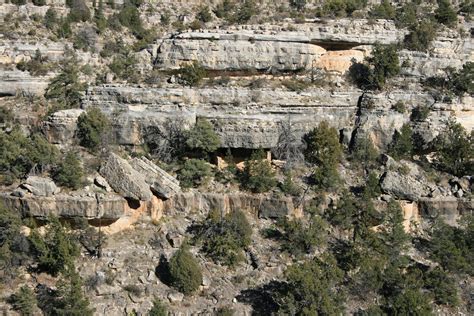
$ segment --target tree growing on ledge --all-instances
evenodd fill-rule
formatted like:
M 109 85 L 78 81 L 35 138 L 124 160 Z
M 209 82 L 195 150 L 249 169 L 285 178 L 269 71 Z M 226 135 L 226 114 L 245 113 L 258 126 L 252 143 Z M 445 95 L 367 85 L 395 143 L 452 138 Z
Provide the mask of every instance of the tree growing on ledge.
M 80 104 L 81 92 L 85 89 L 85 85 L 79 81 L 79 72 L 75 58 L 67 61 L 63 66 L 60 74 L 53 78 L 46 90 L 44 98 L 56 100 L 62 108 L 78 108 Z
M 64 158 L 53 173 L 53 177 L 54 181 L 60 185 L 73 189 L 78 189 L 82 182 L 83 171 L 80 160 L 76 154 L 72 152 L 68 152 Z
M 206 70 L 196 61 L 191 64 L 183 67 L 179 69 L 178 73 L 183 83 L 192 87 L 198 85 L 206 75 Z
M 387 79 L 395 76 L 400 73 L 400 65 L 396 45 L 386 45 L 376 44 L 373 49 L 371 57 L 366 57 L 364 64 L 358 63 L 354 63 L 349 70 L 349 74 L 355 84 L 360 88 L 364 90 L 381 90 L 385 86 Z
M 339 179 L 337 169 L 337 165 L 342 158 L 342 148 L 339 142 L 338 131 L 334 128 L 329 126 L 328 122 L 324 121 L 303 137 L 306 144 L 306 148 L 304 154 L 307 161 L 316 165 L 313 175 L 313 179 L 316 183 L 316 185 L 322 188 L 330 188 L 335 186 Z
M 450 1 L 446 0 L 438 0 L 437 3 L 438 3 L 438 7 L 435 11 L 435 17 L 438 22 L 443 24 L 449 27 L 454 27 L 457 20 L 457 16 L 456 12 L 451 5 Z
M 307 1 L 305 0 L 290 0 L 290 6 L 298 11 L 302 11 L 304 10 L 307 3 Z
M 469 175 L 474 173 L 474 130 L 469 134 L 461 124 L 457 123 L 453 120 L 449 120 L 445 128 L 444 132 L 439 135 L 435 141 L 435 143 L 438 153 L 438 160 L 442 169 L 458 176 Z
M 204 119 L 199 119 L 196 123 L 193 128 L 188 131 L 185 136 L 186 138 L 186 144 L 190 151 L 194 151 L 200 157 L 207 157 L 211 153 L 218 149 L 220 145 L 220 140 L 219 136 L 215 133 L 213 125 L 208 121 Z
M 56 276 L 60 273 L 70 273 L 74 271 L 74 260 L 79 254 L 79 248 L 76 241 L 62 224 L 57 217 L 52 216 L 48 218 L 49 222 L 49 227 L 44 237 L 40 235 L 38 231 L 33 231 L 29 238 L 33 247 L 35 256 L 37 260 L 39 269 L 47 272 L 53 276 Z
M 80 145 L 89 149 L 93 151 L 97 151 L 104 139 L 106 132 L 110 125 L 108 118 L 96 107 L 92 107 L 87 110 L 87 112 L 83 113 L 79 116 L 77 126 L 78 126 L 77 135 L 80 141 Z
M 246 189 L 255 193 L 261 193 L 269 191 L 277 185 L 277 181 L 275 178 L 275 173 L 272 169 L 270 162 L 264 158 L 264 154 L 263 150 L 259 150 L 251 155 L 250 160 L 246 161 L 244 170 L 241 177 L 242 186 Z

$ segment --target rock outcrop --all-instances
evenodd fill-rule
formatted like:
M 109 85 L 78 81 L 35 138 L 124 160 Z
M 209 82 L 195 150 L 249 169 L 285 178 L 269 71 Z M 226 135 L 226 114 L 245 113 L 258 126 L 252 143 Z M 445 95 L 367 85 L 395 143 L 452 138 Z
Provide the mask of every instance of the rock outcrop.
M 133 168 L 145 177 L 145 181 L 150 185 L 150 189 L 157 195 L 163 198 L 168 199 L 181 191 L 180 185 L 178 180 L 166 172 L 144 157 L 132 159 L 130 163 Z
M 418 201 L 419 206 L 420 216 L 428 220 L 441 219 L 447 224 L 455 226 L 459 224 L 458 221 L 462 215 L 472 215 L 474 211 L 474 199 L 457 198 L 453 196 L 443 196 L 445 197 L 429 198 L 423 198 Z
M 305 43 L 274 41 L 254 41 L 252 38 L 248 39 L 239 39 L 239 34 L 235 34 L 235 39 L 221 39 L 216 40 L 212 39 L 203 39 L 197 40 L 189 39 L 181 40 L 177 38 L 163 41 L 159 48 L 159 52 L 156 61 L 157 65 L 165 69 L 177 69 L 187 64 L 191 61 L 196 61 L 204 67 L 208 69 L 217 70 L 262 70 L 293 71 L 305 69 L 310 69 L 316 60 L 327 51 L 319 46 Z M 231 38 L 232 34 L 227 37 Z
M 43 122 L 43 132 L 49 142 L 56 144 L 66 144 L 71 143 L 74 138 L 77 128 L 77 123 L 78 117 L 85 111 L 80 109 L 70 109 L 58 111 L 50 115 L 47 120 Z
M 141 144 L 148 126 L 164 128 L 167 119 L 178 122 L 184 129 L 194 125 L 198 118 L 205 118 L 211 122 L 220 138 L 223 147 L 240 148 L 271 148 L 276 146 L 281 129 L 281 125 L 290 119 L 295 136 L 300 137 L 325 119 L 339 130 L 343 129 L 351 131 L 357 129 L 356 137 L 370 136 L 378 148 L 385 149 L 392 140 L 394 131 L 409 121 L 409 112 L 402 114 L 390 109 L 398 101 L 404 102 L 408 110 L 418 105 L 430 105 L 436 102 L 429 93 L 398 90 L 368 95 L 374 109 L 364 110 L 357 116 L 359 98 L 363 91 L 356 89 L 309 89 L 301 93 L 279 89 L 217 88 L 146 88 L 105 85 L 93 87 L 88 90 L 83 100 L 84 107 L 97 106 L 112 119 L 116 139 L 120 144 L 135 145 Z M 462 98 L 454 104 L 436 103 L 426 124 L 426 136 L 430 141 L 444 125 L 443 121 L 453 114 L 474 111 L 470 98 Z M 464 119 L 465 126 L 471 124 L 472 119 Z
M 127 201 L 120 196 L 115 194 L 91 193 L 82 193 L 78 192 L 71 194 L 59 194 L 47 197 L 27 195 L 20 198 L 7 193 L 0 193 L 0 199 L 6 207 L 19 212 L 26 217 L 30 216 L 40 218 L 45 218 L 50 215 L 66 218 L 81 217 L 88 219 L 94 219 L 115 220 L 125 215 L 128 209 Z
M 279 198 L 268 196 L 260 196 L 243 193 L 204 193 L 192 191 L 177 194 L 169 200 L 165 201 L 164 205 L 165 213 L 170 214 L 190 213 L 201 212 L 206 213 L 213 210 L 219 210 L 225 213 L 240 210 L 244 211 L 260 218 L 281 218 L 287 216 L 298 216 L 292 198 L 288 197 Z
M 34 195 L 42 197 L 47 197 L 51 196 L 60 192 L 60 189 L 56 185 L 52 179 L 43 177 L 35 176 L 29 176 L 26 180 L 21 186 L 21 188 L 25 189 Z
M 346 72 L 351 64 L 351 59 L 362 61 L 368 46 L 378 42 L 384 44 L 395 44 L 402 42 L 408 31 L 404 29 L 397 29 L 393 21 L 379 20 L 369 24 L 366 19 L 340 19 L 329 21 L 316 20 L 312 23 L 306 23 L 286 25 L 232 26 L 216 29 L 184 32 L 168 38 L 162 39 L 150 49 L 156 65 L 163 69 L 176 69 L 195 60 L 210 70 L 271 70 L 289 71 L 305 69 L 319 68 L 340 73 Z M 473 42 L 449 33 L 442 33 L 433 43 L 431 52 L 425 53 L 401 50 L 401 59 L 408 61 L 402 70 L 405 75 L 416 77 L 426 77 L 440 74 L 445 67 L 460 68 L 465 62 L 474 60 Z
M 147 183 L 146 184 L 145 176 L 134 170 L 130 164 L 124 159 L 113 153 L 111 153 L 105 162 L 100 168 L 99 173 L 106 179 L 109 184 L 115 191 L 123 196 L 123 197 L 141 201 L 146 201 L 151 200 L 152 194 Z
M 297 136 L 301 136 L 325 119 L 338 129 L 353 125 L 359 91 L 355 90 L 340 92 L 332 92 L 321 89 L 299 93 L 290 91 L 265 89 L 259 90 L 240 88 L 215 88 L 193 89 L 188 88 L 146 89 L 135 87 L 103 86 L 89 89 L 83 101 L 85 107 L 96 106 L 112 118 L 116 137 L 120 144 L 140 144 L 143 139 L 143 133 L 148 126 L 163 127 L 167 119 L 177 122 L 185 128 L 194 125 L 198 117 L 208 119 L 214 126 L 223 147 L 240 148 L 270 148 L 276 146 L 280 132 L 281 124 L 291 118 L 292 128 Z
M 402 39 L 406 32 L 398 30 L 392 21 L 379 20 L 370 25 L 364 20 L 353 20 L 340 19 L 340 20 L 310 23 L 294 24 L 290 27 L 274 25 L 257 26 L 230 27 L 220 30 L 192 31 L 178 34 L 171 39 L 164 39 L 152 49 L 156 64 L 162 69 L 175 69 L 189 62 L 196 61 L 208 69 L 217 70 L 269 70 L 292 71 L 317 67 L 344 72 L 348 69 L 340 64 L 335 67 L 328 61 L 335 57 L 337 61 L 342 56 L 349 61 L 352 57 L 359 61 L 363 55 L 356 50 L 351 50 L 353 47 L 381 42 L 385 44 L 395 43 Z M 327 50 L 346 50 L 343 54 L 327 54 Z M 321 64 L 317 63 L 322 55 L 325 60 Z
M 388 156 L 385 156 L 385 165 L 387 170 L 381 178 L 380 185 L 383 192 L 391 195 L 403 200 L 416 201 L 420 200 L 423 197 L 427 197 L 431 195 L 431 193 L 435 191 L 436 186 L 428 181 L 424 174 L 424 171 L 418 166 L 412 162 L 406 161 L 397 162 Z
M 35 77 L 31 76 L 28 72 L 24 72 L 17 70 L 4 70 L 0 72 L 0 96 L 8 95 L 13 96 L 23 93 L 40 95 L 44 92 L 48 85 L 52 75 L 45 76 L 41 77 Z

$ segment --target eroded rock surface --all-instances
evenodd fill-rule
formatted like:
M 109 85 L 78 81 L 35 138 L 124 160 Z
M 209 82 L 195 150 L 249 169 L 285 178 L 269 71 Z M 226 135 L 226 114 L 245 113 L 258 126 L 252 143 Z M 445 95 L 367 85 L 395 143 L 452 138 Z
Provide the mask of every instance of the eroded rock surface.
M 58 111 L 50 115 L 47 119 L 43 124 L 43 131 L 45 135 L 49 142 L 56 144 L 64 144 L 71 143 L 74 138 L 77 128 L 77 121 L 79 117 L 84 111 L 80 109 L 68 109 L 64 110 Z
M 115 194 L 91 193 L 82 193 L 79 192 L 71 194 L 58 194 L 50 197 L 32 196 L 17 197 L 13 196 L 8 193 L 0 193 L 0 200 L 8 207 L 19 212 L 26 217 L 31 216 L 41 218 L 45 218 L 51 215 L 67 218 L 76 217 L 82 217 L 88 219 L 98 219 L 98 218 L 115 220 L 125 215 L 128 208 L 127 201 L 120 196 Z
M 388 169 L 382 177 L 380 183 L 382 191 L 403 200 L 416 201 L 420 200 L 423 197 L 427 197 L 435 190 L 436 186 L 428 181 L 422 169 L 417 165 L 408 161 L 395 162 L 392 158 L 386 156 L 386 162 L 385 164 Z
M 52 179 L 43 177 L 35 176 L 29 176 L 26 180 L 21 186 L 21 188 L 25 189 L 34 195 L 42 197 L 47 197 L 51 196 L 60 192 L 60 189 L 56 185 Z
M 134 170 L 130 164 L 124 159 L 113 153 L 111 153 L 105 163 L 101 167 L 99 171 L 113 189 L 124 197 L 136 200 L 147 201 L 151 199 L 152 193 L 149 188 L 149 185 L 146 183 L 145 176 Z
M 145 181 L 149 184 L 152 191 L 159 196 L 168 199 L 181 191 L 178 180 L 160 168 L 145 157 L 141 157 L 132 159 L 130 163 L 133 168 L 145 177 Z

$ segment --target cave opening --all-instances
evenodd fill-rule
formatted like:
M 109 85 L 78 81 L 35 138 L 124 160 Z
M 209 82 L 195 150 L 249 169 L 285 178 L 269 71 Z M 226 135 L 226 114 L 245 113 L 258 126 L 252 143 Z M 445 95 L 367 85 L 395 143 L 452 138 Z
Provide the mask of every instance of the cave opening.
M 311 44 L 317 45 L 327 50 L 328 51 L 334 51 L 349 50 L 362 44 L 354 42 L 338 41 L 312 41 Z
M 140 201 L 138 200 L 126 197 L 125 198 L 126 200 L 129 208 L 132 209 L 136 210 L 137 209 L 140 207 Z

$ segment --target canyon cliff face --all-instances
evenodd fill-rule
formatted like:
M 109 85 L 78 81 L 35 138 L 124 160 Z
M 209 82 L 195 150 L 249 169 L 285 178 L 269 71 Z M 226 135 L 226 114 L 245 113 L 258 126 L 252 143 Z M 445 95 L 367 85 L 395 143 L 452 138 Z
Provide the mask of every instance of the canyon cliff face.
M 267 0 L 256 1 L 148 0 L 44 0 L 0 0 L 0 203 L 0 207 L 25 220 L 21 225 L 39 224 L 39 229 L 23 226 L 17 236 L 21 242 L 34 230 L 42 234 L 49 229 L 48 220 L 52 215 L 73 226 L 66 230 L 83 243 L 74 268 L 85 282 L 83 289 L 97 315 L 148 315 L 155 297 L 160 299 L 173 315 L 221 315 L 232 309 L 235 315 L 273 315 L 272 308 L 299 305 L 300 293 L 284 299 L 278 295 L 296 290 L 288 284 L 292 268 L 301 269 L 301 262 L 318 268 L 298 275 L 314 285 L 314 301 L 324 299 L 323 305 L 346 308 L 345 312 L 312 311 L 316 303 L 298 313 L 369 315 L 373 307 L 387 314 L 417 314 L 426 299 L 436 315 L 472 314 L 469 290 L 473 275 L 454 273 L 428 251 L 438 224 L 443 223 L 457 237 L 464 235 L 462 221 L 474 212 L 474 176 L 468 166 L 460 173 L 440 162 L 439 142 L 449 122 L 459 122 L 468 140 L 474 127 L 474 99 L 471 90 L 454 91 L 451 76 L 474 60 L 473 21 L 456 0 L 453 25 L 433 24 L 423 34 L 435 36 L 428 47 L 411 48 L 405 41 L 419 21 L 401 21 L 410 1 L 309 1 Z M 162 270 L 167 268 L 169 260 L 185 244 L 204 274 L 195 296 L 179 293 Z M 8 302 L 24 283 L 39 295 L 56 293 L 58 279 L 37 271 L 37 264 L 28 262 L 19 269 L 12 286 L 0 288 L 0 312 L 17 315 Z M 377 67 L 369 60 L 388 44 L 398 57 L 396 75 L 368 76 Z M 441 270 L 440 291 L 459 293 L 459 306 L 440 303 L 435 288 L 424 283 Z M 434 22 L 440 1 L 415 2 L 414 14 Z M 214 246 L 243 260 L 234 266 L 226 266 L 204 249 Z M 82 179 L 73 186 L 59 176 L 69 153 L 79 161 L 66 171 Z M 329 124 L 311 153 L 305 136 L 324 122 Z M 254 165 L 261 166 L 256 181 L 272 180 L 268 190 L 247 186 Z M 324 147 L 341 153 L 324 162 L 311 156 Z M 356 80 L 358 70 L 369 80 L 383 79 L 383 87 L 366 86 Z M 248 245 L 240 249 L 239 240 L 247 223 L 252 232 Z M 410 135 L 404 135 L 401 154 L 394 145 L 407 126 Z M 226 220 L 241 211 L 244 219 L 226 226 Z M 79 9 L 89 11 L 89 17 L 75 17 L 70 13 Z M 216 139 L 209 150 L 202 134 Z M 4 251 L 3 229 L 0 233 L 1 267 Z M 88 229 L 74 227 L 81 218 Z M 399 301 L 403 312 L 390 310 Z M 393 6 L 393 12 L 376 12 L 388 6 Z M 348 298 L 340 301 L 332 298 L 342 293 Z M 448 259 L 458 260 L 460 250 Z M 204 243 L 216 238 L 216 246 Z M 336 285 L 337 274 L 345 277 Z M 450 248 L 456 241 L 438 248 Z M 185 73 L 193 65 L 195 73 Z M 21 165 L 9 169 L 7 163 Z
M 153 126 L 163 130 L 169 122 L 176 122 L 186 129 L 191 128 L 200 118 L 211 122 L 220 139 L 222 148 L 267 149 L 276 147 L 284 125 L 290 124 L 295 137 L 300 138 L 324 120 L 340 132 L 341 140 L 348 146 L 362 139 L 370 138 L 378 150 L 387 150 L 395 132 L 410 120 L 410 110 L 417 106 L 429 106 L 431 111 L 427 120 L 413 127 L 426 143 L 432 141 L 439 133 L 448 118 L 454 116 L 468 131 L 474 127 L 474 100 L 469 96 L 439 100 L 430 92 L 422 89 L 419 81 L 428 77 L 441 74 L 446 67 L 460 68 L 465 62 L 474 60 L 472 39 L 446 32 L 440 33 L 433 43 L 429 53 L 400 50 L 402 81 L 395 79 L 396 84 L 406 86 L 381 92 L 363 92 L 348 83 L 348 71 L 353 62 L 361 62 L 370 54 L 374 43 L 393 44 L 401 42 L 409 31 L 398 29 L 392 21 L 379 20 L 369 23 L 363 19 L 314 20 L 310 23 L 290 23 L 217 27 L 209 29 L 166 34 L 137 54 L 141 71 L 145 72 L 153 68 L 165 72 L 170 72 L 197 61 L 209 72 L 236 73 L 246 82 L 273 75 L 279 76 L 282 84 L 270 87 L 228 86 L 215 86 L 192 88 L 175 84 L 176 78 L 172 75 L 169 83 L 163 82 L 151 86 L 117 83 L 90 86 L 82 95 L 81 108 L 97 107 L 112 120 L 113 140 L 121 145 L 142 146 L 148 129 Z M 35 94 L 42 94 L 55 72 L 35 78 L 11 67 L 20 62 L 31 60 L 38 51 L 51 62 L 59 61 L 67 49 L 65 44 L 45 40 L 37 42 L 11 39 L 0 41 L 0 64 L 5 68 L 0 75 L 0 95 L 13 95 L 22 91 Z M 42 130 L 50 142 L 64 146 L 70 144 L 75 135 L 77 118 L 84 110 L 74 109 L 55 112 L 43 122 Z M 324 85 L 308 87 L 302 91 L 293 91 L 283 86 L 284 80 L 295 78 L 305 80 L 315 75 Z M 89 65 L 99 65 L 98 55 L 88 52 L 78 52 L 78 60 Z M 406 113 L 400 113 L 393 109 L 398 101 L 406 105 Z M 122 206 L 111 208 L 110 214 L 121 214 Z M 63 214 L 61 205 L 51 208 L 56 214 Z M 84 214 L 91 218 L 90 210 L 83 209 Z M 41 9 L 37 14 L 44 15 L 46 11 Z M 38 215 L 45 211 L 31 211 Z M 92 196 L 86 204 L 94 202 Z M 328 88 L 328 82 L 336 83 Z M 419 196 L 408 199 L 418 200 Z

